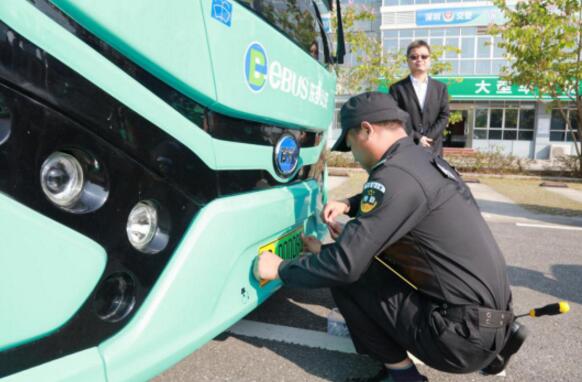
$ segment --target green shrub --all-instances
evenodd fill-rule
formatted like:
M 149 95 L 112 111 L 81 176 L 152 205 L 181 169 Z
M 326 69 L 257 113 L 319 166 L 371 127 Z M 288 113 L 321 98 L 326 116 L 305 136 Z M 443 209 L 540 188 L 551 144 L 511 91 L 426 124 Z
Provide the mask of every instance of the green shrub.
M 328 167 L 346 167 L 351 168 L 360 167 L 358 163 L 355 161 L 351 152 L 332 152 L 327 149 L 326 155 L 327 163 Z
M 525 159 L 519 158 L 512 155 L 508 155 L 501 152 L 501 148 L 497 147 L 491 151 L 476 151 L 466 155 L 458 154 L 445 156 L 446 160 L 459 171 L 466 172 L 491 173 L 501 174 L 520 173 L 524 171 L 524 165 Z

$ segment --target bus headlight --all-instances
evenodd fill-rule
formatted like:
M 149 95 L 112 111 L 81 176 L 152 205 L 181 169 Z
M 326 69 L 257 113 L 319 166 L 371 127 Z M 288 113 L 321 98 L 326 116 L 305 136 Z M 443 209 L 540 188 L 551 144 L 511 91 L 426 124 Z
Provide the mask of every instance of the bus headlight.
M 128 273 L 117 273 L 110 276 L 102 282 L 96 293 L 93 304 L 96 313 L 102 320 L 110 322 L 117 322 L 125 318 L 133 310 L 136 301 L 135 292 L 136 287 L 133 279 Z
M 41 183 L 42 189 L 45 194 L 53 203 L 62 208 L 67 209 L 75 204 L 80 198 L 84 182 L 84 176 L 82 167 L 78 160 L 72 155 L 62 152 L 55 152 L 48 157 L 42 165 L 41 170 Z
M 153 254 L 160 252 L 165 248 L 168 242 L 168 228 L 167 219 L 161 208 L 155 202 L 148 200 L 139 202 L 134 206 L 129 215 L 126 228 L 128 238 L 133 247 L 144 253 Z
M 98 209 L 106 202 L 109 192 L 109 180 L 104 167 L 91 155 L 81 150 L 75 149 L 68 149 L 65 151 L 56 151 L 47 158 L 41 166 L 41 186 L 44 193 L 51 202 L 62 209 L 72 213 L 79 214 L 89 213 Z

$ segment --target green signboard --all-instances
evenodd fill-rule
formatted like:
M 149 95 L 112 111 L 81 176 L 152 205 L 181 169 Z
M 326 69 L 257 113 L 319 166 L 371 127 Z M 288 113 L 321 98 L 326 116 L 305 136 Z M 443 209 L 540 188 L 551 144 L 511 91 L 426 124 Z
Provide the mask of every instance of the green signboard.
M 453 101 L 474 100 L 481 100 L 504 101 L 508 100 L 525 101 L 529 100 L 534 101 L 538 99 L 538 94 L 537 90 L 531 90 L 524 86 L 512 84 L 504 80 L 497 76 L 483 76 L 479 77 L 475 76 L 434 76 L 435 79 L 447 84 L 449 93 Z M 381 92 L 387 92 L 389 91 L 382 83 L 377 90 Z M 564 100 L 569 100 L 568 96 L 565 95 L 558 98 Z M 543 99 L 551 100 L 551 97 L 544 96 Z
M 436 79 L 448 85 L 448 91 L 453 100 L 538 100 L 538 94 L 537 90 L 531 90 L 525 86 L 512 84 L 496 76 L 471 77 L 437 76 Z M 568 99 L 566 94 L 559 99 Z M 545 99 L 550 99 L 550 97 L 542 97 Z

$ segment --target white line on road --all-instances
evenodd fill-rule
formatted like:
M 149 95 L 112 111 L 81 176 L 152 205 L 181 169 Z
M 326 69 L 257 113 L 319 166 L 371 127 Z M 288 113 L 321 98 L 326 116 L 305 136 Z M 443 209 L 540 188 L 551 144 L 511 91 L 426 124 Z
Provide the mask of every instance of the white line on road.
M 247 320 L 241 320 L 228 329 L 227 332 L 238 335 L 280 342 L 313 348 L 352 354 L 356 354 L 356 351 L 350 338 L 329 335 L 324 332 L 265 323 Z M 424 364 L 420 360 L 409 354 L 416 364 Z
M 350 338 L 329 335 L 324 332 L 265 323 L 243 319 L 238 322 L 228 329 L 227 332 L 238 335 L 280 342 L 313 348 L 352 354 L 357 354 Z M 422 364 L 424 363 L 409 353 L 409 357 L 413 360 L 415 364 Z M 496 375 L 498 377 L 506 377 L 506 370 Z
M 578 231 L 582 231 L 582 227 L 575 227 L 560 225 L 550 225 L 538 224 L 520 223 L 516 223 L 515 222 L 516 226 L 524 227 L 541 228 L 554 229 L 569 230 Z
M 341 352 L 346 353 L 357 353 L 350 338 L 329 335 L 324 332 L 272 324 L 246 320 L 241 320 L 230 328 L 228 332 L 239 335 L 287 343 L 321 349 Z

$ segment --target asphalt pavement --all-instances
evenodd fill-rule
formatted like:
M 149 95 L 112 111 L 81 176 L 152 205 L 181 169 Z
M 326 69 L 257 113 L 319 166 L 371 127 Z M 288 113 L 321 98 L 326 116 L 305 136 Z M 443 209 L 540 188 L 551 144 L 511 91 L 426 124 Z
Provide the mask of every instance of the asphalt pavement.
M 418 368 L 432 381 L 571 381 L 582 381 L 582 236 L 582 219 L 535 214 L 521 208 L 483 184 L 469 184 L 487 222 L 506 258 L 516 313 L 527 313 L 529 309 L 562 300 L 570 302 L 571 312 L 561 316 L 519 319 L 530 329 L 530 334 L 520 352 L 514 356 L 507 369 L 501 376 L 487 377 L 479 374 L 455 375 L 443 373 L 421 364 Z M 343 381 L 348 377 L 374 373 L 380 365 L 367 357 L 355 354 L 348 338 L 327 335 L 327 316 L 335 305 L 327 289 L 310 290 L 282 288 L 262 305 L 229 330 L 221 334 L 172 368 L 153 380 L 157 382 L 197 381 Z M 344 179 L 330 176 L 329 187 L 337 187 Z

